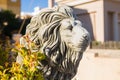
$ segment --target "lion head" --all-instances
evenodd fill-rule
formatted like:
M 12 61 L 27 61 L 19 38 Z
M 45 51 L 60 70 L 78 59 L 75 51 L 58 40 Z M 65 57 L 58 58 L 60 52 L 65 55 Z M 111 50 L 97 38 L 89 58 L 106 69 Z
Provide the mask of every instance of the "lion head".
M 34 42 L 37 48 L 37 50 L 41 51 L 46 55 L 48 60 L 40 62 L 42 67 L 42 68 L 39 69 L 42 70 L 44 74 L 45 79 L 48 80 L 71 80 L 75 75 L 77 71 L 77 68 L 82 57 L 82 55 L 89 43 L 90 38 L 89 34 L 86 29 L 83 28 L 81 22 L 74 17 L 73 11 L 70 7 L 66 6 L 58 6 L 51 9 L 44 9 L 37 15 L 32 18 L 30 23 L 29 24 L 26 29 L 26 33 L 28 36 L 30 40 Z

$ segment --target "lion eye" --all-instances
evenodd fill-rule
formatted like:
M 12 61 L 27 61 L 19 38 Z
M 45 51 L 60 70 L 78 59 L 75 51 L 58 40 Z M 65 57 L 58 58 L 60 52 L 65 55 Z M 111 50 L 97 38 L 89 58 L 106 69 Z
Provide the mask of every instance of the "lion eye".
M 74 22 L 74 25 L 77 25 L 77 22 Z

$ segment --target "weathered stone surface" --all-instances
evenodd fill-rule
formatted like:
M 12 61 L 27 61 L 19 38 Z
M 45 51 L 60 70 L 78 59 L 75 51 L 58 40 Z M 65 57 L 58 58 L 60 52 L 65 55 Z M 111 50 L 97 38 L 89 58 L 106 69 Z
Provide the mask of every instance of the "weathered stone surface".
M 30 40 L 36 44 L 36 49 L 42 52 L 46 55 L 47 59 L 48 60 L 40 62 L 40 70 L 42 70 L 44 74 L 45 79 L 48 80 L 70 80 L 75 76 L 77 72 L 77 68 L 82 57 L 83 53 L 88 45 L 90 40 L 90 38 L 89 34 L 86 29 L 83 28 L 81 22 L 75 19 L 73 12 L 73 11 L 70 7 L 64 6 L 57 6 L 51 9 L 44 9 L 37 15 L 32 18 L 30 23 L 27 27 L 26 32 L 26 34 Z M 26 44 L 26 42 L 23 42 L 25 41 L 21 39 L 21 44 Z M 35 50 L 34 48 L 33 51 Z

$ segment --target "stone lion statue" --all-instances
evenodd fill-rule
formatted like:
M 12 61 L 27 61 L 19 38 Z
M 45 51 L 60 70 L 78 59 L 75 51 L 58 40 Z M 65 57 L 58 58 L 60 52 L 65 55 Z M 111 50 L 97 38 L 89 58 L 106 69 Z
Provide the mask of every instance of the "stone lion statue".
M 30 23 L 29 24 L 26 29 L 26 33 L 28 36 L 30 40 L 34 42 L 37 48 L 37 50 L 42 51 L 46 56 L 48 60 L 43 60 L 45 61 L 40 62 L 40 70 L 42 70 L 44 75 L 45 80 L 70 80 L 75 76 L 77 72 L 77 68 L 82 57 L 83 53 L 88 45 L 90 40 L 90 38 L 89 34 L 87 30 L 83 28 L 81 23 L 78 19 L 77 21 L 74 14 L 73 15 L 73 11 L 70 7 L 66 6 L 57 6 L 50 9 L 44 9 L 40 11 L 40 13 L 32 18 Z M 26 44 L 21 38 L 20 42 L 25 45 Z M 19 55 L 18 58 L 19 59 L 20 59 Z

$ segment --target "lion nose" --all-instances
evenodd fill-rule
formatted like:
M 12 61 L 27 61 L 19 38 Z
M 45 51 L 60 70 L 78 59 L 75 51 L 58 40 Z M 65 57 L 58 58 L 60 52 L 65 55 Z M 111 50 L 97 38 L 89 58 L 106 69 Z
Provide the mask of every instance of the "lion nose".
M 87 37 L 86 33 L 85 35 L 83 35 L 84 38 L 88 38 Z

